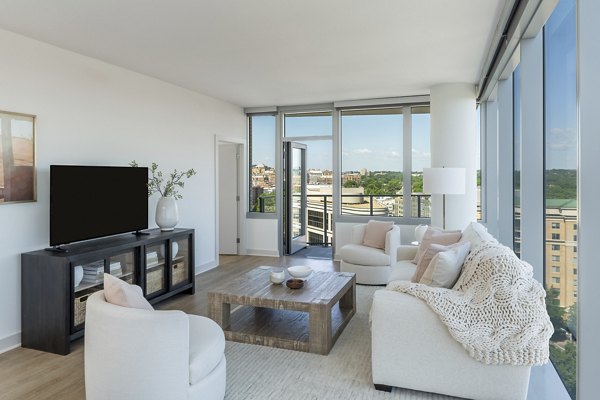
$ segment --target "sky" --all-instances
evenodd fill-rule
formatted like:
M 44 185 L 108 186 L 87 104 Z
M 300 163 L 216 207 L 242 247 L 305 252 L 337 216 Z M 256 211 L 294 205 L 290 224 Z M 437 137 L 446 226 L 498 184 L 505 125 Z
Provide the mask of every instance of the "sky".
M 546 169 L 575 169 L 577 165 L 577 138 L 576 63 L 576 25 L 575 0 L 561 0 L 545 25 L 544 55 L 545 59 L 545 85 L 546 165 Z
M 342 116 L 342 171 L 357 171 L 363 168 L 372 171 L 384 170 L 401 171 L 403 162 L 402 155 L 402 138 L 403 124 L 402 115 L 394 114 L 390 115 L 360 116 Z M 332 116 L 315 116 L 315 117 L 286 118 L 286 136 L 298 137 L 298 141 L 307 144 L 307 168 L 312 169 L 332 169 L 332 142 L 328 140 L 303 140 L 300 136 L 331 136 Z M 275 118 L 265 116 L 263 117 L 253 117 L 253 164 L 260 162 L 270 166 L 274 166 L 275 150 Z M 430 165 L 429 134 L 429 114 L 414 114 L 413 119 L 413 171 L 419 171 Z

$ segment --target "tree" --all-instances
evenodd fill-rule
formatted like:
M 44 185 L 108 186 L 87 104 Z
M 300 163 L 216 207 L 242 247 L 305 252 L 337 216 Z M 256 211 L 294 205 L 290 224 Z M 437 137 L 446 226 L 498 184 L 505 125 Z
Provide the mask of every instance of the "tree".
M 576 369 L 577 349 L 575 343 L 571 341 L 565 343 L 564 349 L 555 344 L 551 344 L 550 349 L 550 357 L 568 392 L 572 399 L 576 399 Z
M 359 184 L 355 181 L 349 180 L 345 182 L 344 181 L 343 187 L 346 188 L 355 188 L 359 187 Z
M 554 327 L 554 333 L 551 339 L 553 341 L 558 341 L 565 340 L 566 338 L 565 330 L 566 326 L 565 313 L 565 308 L 560 306 L 559 296 L 560 292 L 558 288 L 549 288 L 547 291 L 546 302 L 546 306 L 548 314 L 552 323 Z

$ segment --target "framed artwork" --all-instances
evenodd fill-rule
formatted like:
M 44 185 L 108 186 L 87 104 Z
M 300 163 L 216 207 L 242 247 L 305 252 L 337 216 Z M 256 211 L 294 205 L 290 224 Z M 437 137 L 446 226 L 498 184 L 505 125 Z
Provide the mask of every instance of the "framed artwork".
M 35 116 L 26 114 L 0 111 L 0 204 L 15 202 L 29 202 L 36 201 L 35 145 Z

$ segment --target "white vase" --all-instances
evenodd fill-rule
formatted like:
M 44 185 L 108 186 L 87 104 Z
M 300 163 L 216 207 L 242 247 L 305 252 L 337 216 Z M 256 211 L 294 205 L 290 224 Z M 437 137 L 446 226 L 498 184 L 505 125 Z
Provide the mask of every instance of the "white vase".
M 177 224 L 179 219 L 177 203 L 175 197 L 161 197 L 157 204 L 156 213 L 155 217 L 156 223 L 161 229 L 161 231 L 172 231 Z

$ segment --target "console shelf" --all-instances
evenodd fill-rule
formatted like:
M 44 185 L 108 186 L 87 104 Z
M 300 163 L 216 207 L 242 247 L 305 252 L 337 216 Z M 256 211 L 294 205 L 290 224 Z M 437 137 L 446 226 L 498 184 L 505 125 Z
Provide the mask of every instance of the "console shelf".
M 176 229 L 170 232 L 162 232 L 158 229 L 148 231 L 148 235 L 123 234 L 66 246 L 67 252 L 56 252 L 41 250 L 21 254 L 22 347 L 64 355 L 69 354 L 71 341 L 83 336 L 85 324 L 85 305 L 88 297 L 96 291 L 103 290 L 102 273 L 110 273 L 127 282 L 141 286 L 145 296 L 152 305 L 179 293 L 193 294 L 195 290 L 194 271 L 194 229 Z

